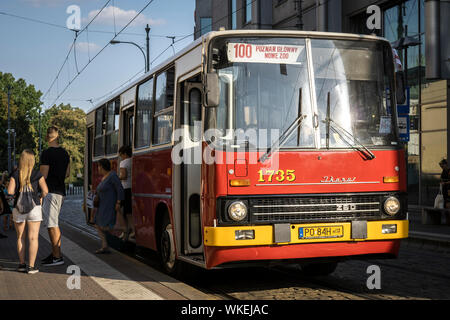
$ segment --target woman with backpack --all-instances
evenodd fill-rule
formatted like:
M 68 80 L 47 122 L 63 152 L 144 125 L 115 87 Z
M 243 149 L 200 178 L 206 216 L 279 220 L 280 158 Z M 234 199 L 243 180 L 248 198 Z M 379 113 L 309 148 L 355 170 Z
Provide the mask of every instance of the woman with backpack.
M 44 178 L 39 170 L 34 169 L 35 163 L 35 156 L 32 150 L 26 149 L 21 153 L 18 169 L 12 174 L 8 189 L 8 194 L 14 194 L 14 199 L 13 219 L 15 226 L 17 237 L 17 249 L 20 263 L 17 271 L 26 272 L 32 274 L 39 272 L 38 268 L 35 267 L 35 262 L 38 250 L 38 246 L 39 230 L 42 219 L 42 199 L 48 194 L 48 188 Z M 25 222 L 28 228 L 29 256 L 29 263 L 28 268 L 25 262 Z

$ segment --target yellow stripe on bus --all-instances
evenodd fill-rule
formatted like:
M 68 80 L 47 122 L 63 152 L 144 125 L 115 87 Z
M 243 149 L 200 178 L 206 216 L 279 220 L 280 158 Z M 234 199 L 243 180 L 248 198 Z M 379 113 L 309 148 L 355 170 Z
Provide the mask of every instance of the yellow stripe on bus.
M 382 221 L 367 221 L 367 239 L 352 239 L 351 234 L 351 222 L 335 223 L 294 224 L 291 224 L 290 233 L 291 242 L 275 243 L 273 225 L 243 226 L 206 227 L 204 233 L 204 246 L 244 246 L 267 245 L 280 245 L 289 244 L 312 243 L 331 242 L 354 241 L 389 240 L 407 238 L 409 227 L 407 220 L 386 220 Z M 325 226 L 336 227 L 343 226 L 343 233 L 342 237 L 330 238 L 299 239 L 299 228 L 323 227 Z M 254 230 L 255 239 L 235 240 L 235 232 L 238 230 Z M 382 225 L 391 224 L 397 225 L 397 232 L 389 234 L 382 234 Z

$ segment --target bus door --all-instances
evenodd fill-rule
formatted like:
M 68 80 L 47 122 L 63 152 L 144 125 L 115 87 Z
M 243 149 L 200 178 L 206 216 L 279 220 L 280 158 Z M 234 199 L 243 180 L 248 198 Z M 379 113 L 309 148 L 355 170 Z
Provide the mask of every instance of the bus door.
M 200 201 L 201 187 L 201 141 L 202 133 L 201 122 L 202 106 L 201 102 L 202 96 L 202 86 L 200 76 L 198 75 L 182 82 L 180 88 L 181 97 L 183 102 L 181 105 L 181 127 L 183 131 L 183 152 L 184 160 L 181 166 L 181 209 L 183 225 L 183 244 L 184 254 L 196 254 L 203 253 L 203 243 L 202 238 Z

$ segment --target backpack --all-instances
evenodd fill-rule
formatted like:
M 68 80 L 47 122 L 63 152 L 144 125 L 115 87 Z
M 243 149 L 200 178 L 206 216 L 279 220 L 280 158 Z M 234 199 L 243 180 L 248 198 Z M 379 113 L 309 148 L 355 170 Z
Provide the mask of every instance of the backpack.
M 33 193 L 32 189 L 28 186 L 25 186 L 19 196 L 17 201 L 16 208 L 21 214 L 27 214 L 33 210 L 36 205 L 36 204 L 33 198 Z

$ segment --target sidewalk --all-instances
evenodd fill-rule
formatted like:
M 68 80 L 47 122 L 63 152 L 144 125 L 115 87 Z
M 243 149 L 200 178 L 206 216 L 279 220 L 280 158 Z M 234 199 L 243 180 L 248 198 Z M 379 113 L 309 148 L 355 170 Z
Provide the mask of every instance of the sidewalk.
M 14 230 L 6 231 L 8 238 L 0 240 L 0 294 L 0 300 L 144 300 L 210 300 L 216 298 L 187 285 L 113 249 L 111 254 L 103 255 L 97 255 L 93 254 L 100 244 L 98 239 L 86 233 L 61 223 L 63 252 L 65 264 L 60 266 L 40 266 L 40 261 L 48 255 L 51 250 L 47 232 L 42 226 L 39 241 L 39 250 L 36 262 L 40 272 L 36 274 L 28 274 L 16 271 L 18 260 L 16 248 L 16 236 Z M 78 268 L 81 272 L 79 279 L 80 288 L 77 288 L 73 268 Z
M 428 244 L 433 245 L 437 247 L 446 249 L 446 251 L 450 250 L 450 225 L 444 225 L 442 224 L 438 225 L 422 224 L 422 207 L 415 205 L 408 205 L 410 225 L 409 223 L 409 236 L 408 240 L 415 242 L 421 242 L 424 244 Z

